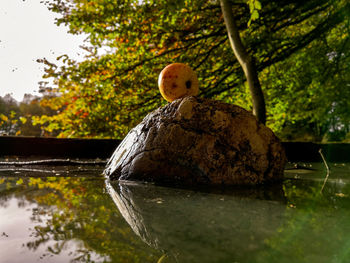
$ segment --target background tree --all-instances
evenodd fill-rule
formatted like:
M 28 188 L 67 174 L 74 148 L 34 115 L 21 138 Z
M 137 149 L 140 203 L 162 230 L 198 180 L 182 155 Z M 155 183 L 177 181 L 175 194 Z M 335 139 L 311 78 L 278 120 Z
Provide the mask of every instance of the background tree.
M 19 118 L 18 120 L 19 111 L 18 104 L 16 100 L 12 98 L 13 97 L 9 94 L 8 94 L 3 97 L 0 97 L 0 135 L 14 135 L 18 132 Z
M 28 94 L 25 94 L 22 102 L 17 102 L 9 93 L 3 97 L 0 97 L 0 135 L 12 135 L 35 136 L 41 136 L 44 134 L 42 128 L 38 126 L 34 126 L 31 119 L 33 115 L 34 116 L 51 115 L 55 113 L 52 110 L 41 106 L 39 97 Z M 52 136 L 53 134 L 49 134 Z
M 242 42 L 240 35 L 232 10 L 231 4 L 229 0 L 220 0 L 223 15 L 228 33 L 229 40 L 234 53 L 242 68 L 247 79 L 248 84 L 250 92 L 252 98 L 253 110 L 253 114 L 257 116 L 258 120 L 265 124 L 266 120 L 266 113 L 264 97 L 261 87 L 256 67 L 254 58 L 250 55 L 248 53 Z M 260 2 L 256 1 L 249 1 L 253 3 L 253 8 L 257 7 L 260 11 L 261 7 Z
M 55 95 L 42 100 L 41 105 L 51 107 L 57 114 L 34 119 L 37 124 L 45 125 L 48 131 L 59 131 L 59 137 L 121 137 L 150 111 L 165 103 L 160 97 L 157 86 L 157 77 L 162 68 L 171 62 L 182 62 L 188 64 L 197 71 L 200 83 L 200 96 L 213 98 L 240 105 L 251 111 L 252 106 L 243 70 L 232 54 L 219 2 L 199 0 L 168 1 L 106 0 L 93 1 L 77 0 L 58 0 L 47 2 L 48 7 L 61 15 L 56 24 L 68 25 L 72 34 L 86 34 L 86 60 L 79 62 L 64 56 L 57 59 L 65 63 L 60 67 L 46 60 L 41 60 L 46 66 L 45 78 L 53 78 L 54 86 L 44 90 Z M 267 123 L 283 138 L 295 139 L 291 127 L 306 129 L 314 138 L 323 138 L 326 133 L 331 131 L 329 113 L 336 114 L 337 129 L 348 125 L 349 114 L 345 107 L 349 98 L 348 86 L 349 58 L 349 24 L 350 4 L 345 0 L 305 0 L 259 1 L 261 8 L 258 13 L 249 4 L 253 0 L 236 2 L 231 1 L 233 15 L 248 54 L 254 54 L 257 71 L 266 97 Z

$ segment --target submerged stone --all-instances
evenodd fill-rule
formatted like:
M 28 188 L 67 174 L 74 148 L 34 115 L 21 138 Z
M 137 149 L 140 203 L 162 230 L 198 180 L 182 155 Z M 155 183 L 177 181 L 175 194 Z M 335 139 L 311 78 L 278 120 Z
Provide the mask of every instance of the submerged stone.
M 188 97 L 174 101 L 148 114 L 141 123 L 131 130 L 117 148 L 110 159 L 104 172 L 110 179 L 146 181 L 164 184 L 189 185 L 239 185 L 243 184 L 254 185 L 281 179 L 283 175 L 284 166 L 286 161 L 285 153 L 279 140 L 270 129 L 257 121 L 256 117 L 241 107 L 209 99 L 194 97 Z

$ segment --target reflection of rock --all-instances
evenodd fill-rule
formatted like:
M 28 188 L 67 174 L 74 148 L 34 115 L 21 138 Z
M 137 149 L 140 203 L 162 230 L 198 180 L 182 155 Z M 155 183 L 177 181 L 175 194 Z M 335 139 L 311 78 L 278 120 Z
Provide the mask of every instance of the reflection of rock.
M 232 194 L 222 194 L 163 187 L 145 184 L 125 182 L 111 182 L 107 181 L 109 192 L 121 213 L 136 234 L 140 236 L 142 240 L 152 246 L 165 251 L 179 262 L 233 262 L 243 260 L 247 262 L 258 262 L 254 260 L 259 256 L 259 252 L 264 250 L 265 240 L 274 235 L 279 227 L 285 208 L 281 186 L 271 192 L 260 190 L 241 191 L 238 195 Z M 265 196 L 270 200 L 256 199 Z M 280 200 L 273 200 L 269 198 L 277 198 Z M 244 196 L 245 192 L 249 196 Z
M 115 151 L 104 173 L 114 179 L 153 181 L 158 183 L 183 184 L 191 185 L 204 184 L 214 185 L 257 184 L 282 178 L 285 161 L 284 151 L 278 139 L 269 128 L 258 122 L 252 114 L 236 105 L 232 105 L 213 100 L 191 97 L 175 100 L 175 101 L 149 114 L 139 125 L 132 129 Z

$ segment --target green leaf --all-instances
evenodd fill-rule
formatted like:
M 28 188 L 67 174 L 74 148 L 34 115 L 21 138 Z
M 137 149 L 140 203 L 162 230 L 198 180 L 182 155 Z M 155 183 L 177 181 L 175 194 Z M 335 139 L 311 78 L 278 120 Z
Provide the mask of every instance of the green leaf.
M 251 15 L 251 20 L 257 20 L 259 17 L 259 12 L 257 10 L 253 10 L 252 14 Z
M 260 10 L 262 9 L 261 3 L 260 2 L 256 0 L 255 2 L 254 0 L 254 5 L 255 9 Z

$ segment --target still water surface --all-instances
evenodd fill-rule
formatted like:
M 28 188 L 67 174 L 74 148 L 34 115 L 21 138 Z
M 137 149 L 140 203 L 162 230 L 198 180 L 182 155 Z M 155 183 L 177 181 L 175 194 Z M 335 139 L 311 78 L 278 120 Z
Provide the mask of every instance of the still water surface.
M 350 164 L 331 164 L 331 173 L 323 189 L 322 188 L 326 174 L 323 164 L 306 164 L 316 170 L 286 170 L 285 179 L 280 185 L 255 189 L 231 189 L 210 191 L 167 188 L 148 184 L 106 181 L 101 174 L 103 167 L 86 166 L 82 167 L 38 167 L 7 169 L 0 169 L 0 263 L 12 262 L 153 262 L 293 262 L 350 262 Z

